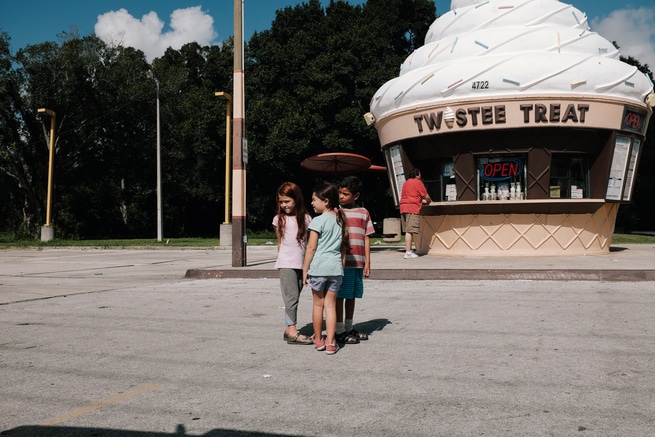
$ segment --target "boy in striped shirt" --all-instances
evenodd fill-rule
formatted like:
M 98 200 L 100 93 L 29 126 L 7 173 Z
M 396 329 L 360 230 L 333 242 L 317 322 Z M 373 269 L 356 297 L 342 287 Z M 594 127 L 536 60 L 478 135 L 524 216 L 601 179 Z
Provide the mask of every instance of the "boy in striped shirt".
M 375 232 L 369 212 L 365 208 L 358 206 L 356 202 L 360 196 L 362 185 L 361 180 L 354 176 L 348 176 L 339 184 L 339 198 L 340 206 L 346 215 L 349 232 L 350 249 L 346 256 L 343 281 L 337 295 L 337 320 L 336 335 L 338 343 L 355 344 L 362 340 L 368 340 L 368 334 L 356 331 L 353 327 L 353 320 L 355 305 L 355 298 L 363 298 L 363 278 L 370 275 L 370 236 Z

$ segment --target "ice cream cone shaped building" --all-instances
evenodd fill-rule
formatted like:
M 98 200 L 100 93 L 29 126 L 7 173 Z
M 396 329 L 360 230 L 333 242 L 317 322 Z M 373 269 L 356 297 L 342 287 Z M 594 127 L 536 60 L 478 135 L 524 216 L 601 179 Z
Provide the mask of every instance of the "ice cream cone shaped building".
M 493 0 L 478 2 L 454 0 L 449 11 L 431 25 L 423 46 L 407 57 L 398 76 L 385 84 L 374 94 L 366 119 L 376 127 L 384 155 L 396 204 L 407 170 L 419 168 L 433 202 L 421 210 L 421 233 L 415 240 L 420 252 L 438 255 L 576 255 L 608 252 L 619 206 L 631 200 L 636 173 L 654 98 L 653 85 L 646 74 L 619 59 L 619 52 L 610 41 L 589 30 L 586 15 L 573 6 L 554 0 Z

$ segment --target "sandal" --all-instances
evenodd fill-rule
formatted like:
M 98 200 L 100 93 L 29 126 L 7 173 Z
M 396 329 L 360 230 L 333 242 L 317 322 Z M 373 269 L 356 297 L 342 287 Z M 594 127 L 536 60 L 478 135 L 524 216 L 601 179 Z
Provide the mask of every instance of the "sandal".
M 311 339 L 314 344 L 317 351 L 322 351 L 326 349 L 326 336 L 322 336 L 320 340 L 316 341 L 314 335 L 312 335 Z
M 333 343 L 335 344 L 328 344 L 326 347 L 326 354 L 328 355 L 332 355 L 336 353 L 339 349 L 339 347 L 337 343 Z
M 354 329 L 353 329 L 347 333 L 350 335 L 362 341 L 368 340 L 368 334 L 360 332 Z
M 353 335 L 349 332 L 344 332 L 340 334 L 337 334 L 336 338 L 339 343 L 350 344 L 357 344 L 359 343 L 359 339 L 354 335 Z
M 296 333 L 296 335 L 292 336 L 289 335 L 285 332 L 283 336 L 284 341 L 285 341 L 289 344 L 293 344 L 308 345 L 313 343 L 312 339 L 309 338 L 303 335 L 299 332 Z

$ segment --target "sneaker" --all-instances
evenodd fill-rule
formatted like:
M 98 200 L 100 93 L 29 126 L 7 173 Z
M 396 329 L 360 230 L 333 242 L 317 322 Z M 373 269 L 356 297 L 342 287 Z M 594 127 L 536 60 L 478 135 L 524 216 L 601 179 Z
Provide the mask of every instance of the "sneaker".
M 333 343 L 335 344 L 330 344 L 326 345 L 326 354 L 328 355 L 332 355 L 336 353 L 339 349 L 339 347 L 337 343 Z
M 404 256 L 404 259 L 415 259 L 419 257 L 415 252 L 406 252 Z
M 320 340 L 315 340 L 315 336 L 313 334 L 311 338 L 314 343 L 316 351 L 322 351 L 326 349 L 326 336 L 322 336 Z

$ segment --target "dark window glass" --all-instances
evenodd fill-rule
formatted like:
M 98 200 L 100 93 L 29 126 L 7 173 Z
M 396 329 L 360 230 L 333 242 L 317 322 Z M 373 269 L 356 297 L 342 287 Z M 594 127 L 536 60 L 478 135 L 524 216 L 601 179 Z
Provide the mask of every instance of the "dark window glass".
M 584 157 L 561 155 L 553 155 L 551 162 L 550 173 L 550 198 L 589 198 L 589 166 L 588 159 Z

